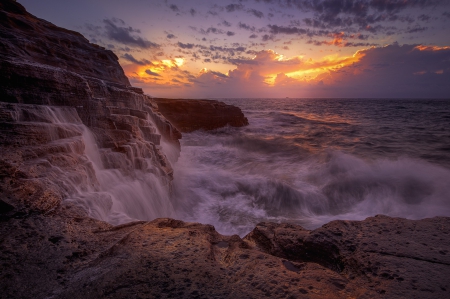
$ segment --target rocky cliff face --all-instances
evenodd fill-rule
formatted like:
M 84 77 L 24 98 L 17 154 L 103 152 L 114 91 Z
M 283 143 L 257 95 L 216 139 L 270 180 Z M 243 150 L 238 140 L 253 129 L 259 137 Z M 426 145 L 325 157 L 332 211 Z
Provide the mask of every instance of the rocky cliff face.
M 119 170 L 126 177 L 136 177 L 138 172 L 153 173 L 168 189 L 172 178 L 172 167 L 160 146 L 161 138 L 179 148 L 178 139 L 182 136 L 157 110 L 156 104 L 139 89 L 131 87 L 114 53 L 90 43 L 79 33 L 60 28 L 31 15 L 18 3 L 11 1 L 1 1 L 0 6 L 0 80 L 2 87 L 0 91 L 0 113 L 1 167 L 2 179 L 0 186 L 3 194 L 7 194 L 7 201 L 23 208 L 44 211 L 55 207 L 65 198 L 88 191 L 102 191 L 101 183 L 95 175 L 93 161 L 86 152 L 89 146 L 98 146 L 98 168 Z M 95 141 L 86 139 L 86 128 L 95 135 Z
M 335 221 L 312 232 L 290 224 L 261 223 L 246 237 L 219 235 L 212 226 L 178 221 L 166 218 L 149 222 L 137 221 L 115 226 L 93 218 L 107 220 L 111 223 L 121 223 L 137 219 L 156 218 L 155 212 L 170 214 L 169 190 L 172 173 L 170 163 L 159 144 L 161 140 L 174 144 L 175 157 L 180 133 L 158 112 L 156 104 L 138 89 L 130 87 L 113 53 L 88 43 L 81 35 L 58 27 L 30 15 L 17 2 L 4 0 L 0 4 L 0 298 L 320 298 L 448 298 L 450 290 L 450 218 L 437 218 L 415 221 L 378 216 L 362 221 Z M 124 222 L 123 213 L 128 215 Z

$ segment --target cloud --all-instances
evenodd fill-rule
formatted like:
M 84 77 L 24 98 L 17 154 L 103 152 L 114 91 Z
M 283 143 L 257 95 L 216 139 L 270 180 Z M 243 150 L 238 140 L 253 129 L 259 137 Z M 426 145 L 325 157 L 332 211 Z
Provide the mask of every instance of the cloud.
M 128 61 L 139 65 L 148 65 L 153 64 L 148 60 L 144 59 L 140 60 L 138 60 L 130 54 L 128 53 L 126 53 L 121 57 Z
M 228 12 L 232 12 L 241 10 L 245 7 L 241 4 L 230 4 L 226 6 L 225 5 L 225 10 Z
M 427 27 L 418 27 L 410 28 L 408 27 L 406 31 L 406 33 L 413 33 L 425 31 L 429 28 Z
M 228 31 L 227 34 L 227 36 L 234 36 L 235 34 L 235 32 Z
M 437 97 L 447 97 L 450 93 L 450 51 L 449 47 L 445 48 L 410 45 L 402 45 L 395 44 L 385 47 L 372 48 L 358 52 L 362 57 L 358 62 L 346 68 L 332 72 L 327 76 L 323 76 L 325 85 L 332 86 L 339 85 L 342 89 L 341 94 L 360 96 L 387 97 L 424 97 L 428 98 Z
M 119 25 L 126 25 L 123 20 L 112 18 L 114 19 L 104 19 L 103 21 L 106 32 L 107 37 L 112 40 L 129 46 L 142 48 L 145 49 L 155 48 L 159 48 L 159 45 L 144 39 L 136 35 L 141 33 L 139 29 L 135 29 L 130 26 L 126 27 Z
M 176 36 L 172 34 L 168 34 L 166 37 L 169 39 L 177 38 L 176 37 Z
M 264 13 L 255 9 L 248 9 L 247 12 L 248 13 L 253 15 L 258 18 L 262 18 L 264 17 Z
M 161 75 L 155 72 L 151 72 L 153 71 L 147 69 L 146 71 L 145 69 L 145 73 L 146 73 L 151 76 L 155 76 L 160 77 Z
M 226 21 L 225 19 L 221 24 L 227 27 L 231 27 L 231 23 Z
M 193 49 L 195 45 L 191 43 L 186 43 L 186 44 L 179 42 L 177 43 L 178 47 L 179 47 L 183 49 Z
M 259 37 L 255 34 L 253 34 L 248 37 L 251 39 L 253 39 Z
M 171 4 L 169 7 L 172 11 L 177 12 L 179 12 L 179 9 L 177 5 Z
M 271 33 L 274 34 L 286 34 L 305 35 L 310 35 L 310 31 L 306 29 L 302 28 L 294 27 L 290 27 L 274 25 L 268 25 L 269 28 Z
M 197 12 L 195 9 L 191 8 L 189 12 L 190 12 L 191 16 L 195 16 Z
M 311 28 L 342 31 L 349 33 L 363 30 L 375 33 L 383 33 L 397 29 L 393 26 L 379 26 L 379 24 L 386 24 L 386 22 L 399 22 L 411 24 L 417 21 L 428 21 L 427 15 L 414 16 L 418 9 L 444 9 L 450 7 L 448 0 L 432 0 L 428 1 L 424 0 L 264 0 L 264 2 L 286 8 L 297 9 L 308 15 L 302 20 L 300 19 L 292 20 L 297 23 L 292 25 L 298 28 L 301 23 Z M 404 30 L 399 29 L 398 33 L 405 33 Z
M 344 97 L 375 98 L 379 97 L 424 98 L 448 98 L 450 91 L 450 47 L 444 47 L 413 45 L 403 45 L 393 44 L 385 47 L 373 47 L 358 51 L 354 55 L 346 57 L 340 57 L 336 55 L 325 57 L 320 60 L 314 60 L 297 57 L 286 58 L 282 55 L 270 50 L 256 52 L 254 59 L 229 59 L 236 67 L 227 73 L 205 70 L 191 80 L 192 86 L 189 96 L 202 96 L 245 97 Z
M 418 19 L 423 22 L 428 22 L 431 18 L 430 16 L 423 14 L 421 15 L 420 16 L 419 14 Z
M 253 26 L 251 26 L 247 24 L 240 22 L 239 21 L 238 26 L 239 28 L 247 30 L 254 32 L 257 29 Z

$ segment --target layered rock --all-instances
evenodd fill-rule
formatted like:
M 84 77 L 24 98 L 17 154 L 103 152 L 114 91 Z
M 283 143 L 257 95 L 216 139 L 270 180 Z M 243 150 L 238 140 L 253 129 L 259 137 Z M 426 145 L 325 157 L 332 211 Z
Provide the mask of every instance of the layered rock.
M 9 197 L 8 202 L 28 208 L 42 210 L 53 208 L 76 191 L 99 190 L 90 160 L 85 155 L 86 143 L 84 126 L 94 133 L 104 169 L 119 169 L 126 176 L 137 176 L 136 171 L 155 173 L 168 188 L 173 174 L 171 165 L 160 146 L 161 137 L 179 149 L 178 139 L 182 136 L 156 109 L 156 104 L 139 89 L 131 87 L 114 53 L 89 42 L 79 33 L 64 29 L 31 15 L 19 4 L 13 1 L 1 1 L 0 6 L 0 102 L 0 110 L 1 168 L 2 178 L 0 185 L 3 193 Z
M 213 100 L 174 99 L 163 99 L 157 98 L 153 100 L 157 103 L 159 111 L 179 130 L 186 133 L 201 129 L 206 130 L 211 130 L 227 126 L 239 127 L 248 125 L 248 120 L 238 107 Z

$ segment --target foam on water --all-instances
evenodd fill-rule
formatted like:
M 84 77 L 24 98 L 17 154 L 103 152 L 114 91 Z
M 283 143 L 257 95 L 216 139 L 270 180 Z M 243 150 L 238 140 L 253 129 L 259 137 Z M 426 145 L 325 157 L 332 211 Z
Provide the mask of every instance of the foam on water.
M 220 233 L 246 235 L 259 221 L 268 221 L 297 223 L 311 229 L 335 219 L 361 220 L 379 214 L 417 219 L 436 216 L 450 216 L 450 169 L 445 155 L 432 155 L 435 146 L 442 147 L 450 139 L 449 132 L 441 131 L 445 124 L 437 122 L 427 129 L 429 135 L 441 134 L 440 144 L 416 143 L 410 139 L 416 130 L 408 119 L 407 125 L 414 128 L 404 129 L 404 115 L 398 112 L 397 119 L 380 122 L 374 112 L 361 105 L 359 113 L 347 107 L 348 114 L 332 112 L 334 103 L 321 104 L 328 117 L 321 117 L 320 110 L 294 101 L 285 103 L 278 109 L 269 101 L 255 105 L 256 101 L 243 104 L 237 100 L 229 101 L 245 107 L 244 112 L 249 119 L 250 126 L 243 128 L 227 128 L 209 132 L 196 132 L 183 135 L 181 158 L 175 166 L 175 189 L 177 216 L 183 219 L 213 224 Z M 417 126 L 423 127 L 429 120 L 423 118 Z M 417 110 L 422 107 L 410 107 L 403 103 L 408 109 Z M 427 161 L 424 155 L 432 156 Z

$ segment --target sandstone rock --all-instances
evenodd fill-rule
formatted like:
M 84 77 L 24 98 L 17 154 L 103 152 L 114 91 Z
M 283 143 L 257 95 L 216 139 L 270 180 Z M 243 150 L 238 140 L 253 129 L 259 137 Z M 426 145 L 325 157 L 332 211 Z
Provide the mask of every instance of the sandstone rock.
M 334 271 L 347 280 L 343 287 L 349 283 L 362 286 L 370 291 L 388 298 L 446 298 L 450 293 L 450 257 L 449 253 L 450 247 L 449 231 L 450 227 L 450 218 L 438 217 L 416 221 L 378 215 L 362 221 L 334 221 L 314 231 L 308 231 L 298 226 L 286 224 L 261 223 L 244 239 L 262 251 L 297 262 L 316 263 Z
M 2 222 L 0 226 L 2 261 L 0 298 L 212 298 L 448 298 L 450 284 L 448 278 L 450 273 L 448 232 L 450 225 L 450 218 L 437 218 L 415 221 L 385 217 L 370 218 L 361 222 L 336 221 L 314 231 L 308 231 L 298 226 L 282 224 L 261 224 L 244 239 L 234 236 L 223 236 L 217 233 L 212 226 L 169 219 L 157 219 L 151 222 L 137 222 L 115 227 L 87 217 L 84 212 L 68 203 L 46 214 L 24 214 L 8 206 L 1 210 Z
M 234 106 L 225 104 L 221 102 L 213 100 L 191 100 L 179 99 L 152 99 L 157 103 L 159 111 L 179 130 L 186 133 L 201 129 L 206 130 L 211 130 L 223 127 L 227 125 L 238 127 L 248 125 L 248 121 L 247 119 L 239 108 Z

